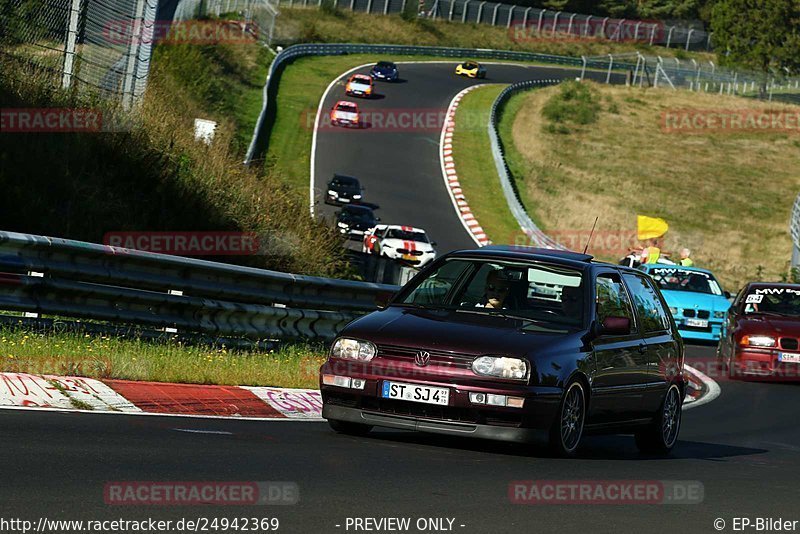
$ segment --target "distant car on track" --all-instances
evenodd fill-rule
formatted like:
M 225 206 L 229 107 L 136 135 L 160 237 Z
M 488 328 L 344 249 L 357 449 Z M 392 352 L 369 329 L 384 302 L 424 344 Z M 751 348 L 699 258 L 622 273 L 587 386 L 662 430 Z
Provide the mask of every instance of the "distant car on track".
M 640 450 L 665 454 L 677 444 L 685 389 L 683 341 L 653 280 L 637 270 L 593 261 L 590 255 L 523 247 L 491 247 L 455 252 L 438 259 L 410 281 L 384 308 L 353 321 L 341 331 L 319 373 L 324 417 L 336 432 L 366 434 L 374 426 L 517 442 L 546 441 L 557 455 L 568 456 L 576 453 L 585 432 L 634 434 Z
M 344 206 L 337 214 L 337 227 L 340 232 L 351 239 L 363 239 L 364 233 L 369 230 L 375 227 L 379 219 L 370 207 L 356 204 Z
M 363 189 L 359 181 L 354 177 L 336 174 L 327 183 L 327 190 L 325 200 L 327 204 L 339 205 L 355 203 L 361 202 L 363 195 Z
M 361 74 L 354 74 L 349 79 L 345 87 L 345 91 L 348 96 L 355 96 L 367 98 L 371 97 L 373 94 L 373 81 L 370 76 Z
M 789 284 L 750 282 L 740 291 L 727 314 L 717 352 L 718 360 L 731 378 L 747 375 L 766 376 L 800 381 L 800 284 Z
M 362 252 L 379 255 L 418 267 L 423 267 L 435 259 L 436 255 L 434 248 L 435 243 L 430 241 L 424 230 L 409 226 L 379 224 L 365 233 L 362 248 Z
M 457 64 L 455 74 L 472 78 L 486 78 L 486 69 L 479 63 L 475 61 L 467 61 Z
M 370 75 L 373 79 L 387 81 L 397 81 L 399 78 L 399 71 L 395 63 L 388 61 L 380 61 L 370 69 Z
M 730 305 L 728 292 L 723 290 L 711 271 L 699 268 L 660 264 L 642 264 L 638 268 L 654 278 L 666 301 L 678 327 L 681 336 L 686 339 L 712 341 L 718 341 L 726 313 Z
M 336 126 L 358 127 L 360 123 L 359 107 L 355 103 L 347 101 L 338 101 L 331 110 L 330 115 L 331 123 Z

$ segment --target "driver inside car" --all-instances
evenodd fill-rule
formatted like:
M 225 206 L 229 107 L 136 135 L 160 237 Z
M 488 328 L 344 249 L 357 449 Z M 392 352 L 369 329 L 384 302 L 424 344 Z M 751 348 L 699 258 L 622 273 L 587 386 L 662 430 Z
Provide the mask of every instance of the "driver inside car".
M 485 293 L 484 298 L 475 307 L 480 307 L 496 309 L 503 309 L 510 290 L 510 281 L 504 277 L 501 270 L 492 270 L 487 274 L 485 288 Z
M 562 312 L 565 317 L 576 318 L 580 318 L 582 313 L 582 296 L 580 287 L 563 286 L 561 294 L 561 302 Z

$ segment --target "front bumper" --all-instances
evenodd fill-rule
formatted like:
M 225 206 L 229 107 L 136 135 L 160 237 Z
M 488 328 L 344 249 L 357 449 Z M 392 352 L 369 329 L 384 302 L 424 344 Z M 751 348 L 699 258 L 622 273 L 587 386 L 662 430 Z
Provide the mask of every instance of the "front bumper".
M 488 425 L 463 423 L 448 421 L 438 421 L 427 419 L 404 416 L 392 415 L 332 405 L 323 405 L 322 414 L 323 418 L 383 427 L 455 436 L 478 438 L 521 443 L 537 441 L 544 441 L 547 437 L 547 431 L 543 429 L 519 428 L 511 428 Z
M 709 320 L 708 326 L 704 328 L 687 326 L 684 320 L 676 319 L 678 330 L 683 339 L 713 341 L 719 341 L 721 334 L 722 320 Z
M 790 362 L 783 362 L 778 359 L 781 352 L 796 354 L 798 351 L 784 351 L 775 349 L 742 348 L 737 346 L 732 363 L 737 374 L 744 375 L 767 377 L 791 381 L 800 381 L 800 363 Z

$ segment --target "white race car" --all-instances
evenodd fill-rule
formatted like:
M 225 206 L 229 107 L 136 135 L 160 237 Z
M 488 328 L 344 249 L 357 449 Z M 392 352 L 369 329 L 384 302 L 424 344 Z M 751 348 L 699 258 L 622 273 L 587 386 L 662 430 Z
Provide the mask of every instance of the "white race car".
M 436 253 L 433 247 L 435 243 L 429 240 L 424 230 L 408 226 L 380 224 L 365 232 L 361 251 L 370 254 L 376 254 L 396 260 L 418 267 L 423 267 L 435 259 Z

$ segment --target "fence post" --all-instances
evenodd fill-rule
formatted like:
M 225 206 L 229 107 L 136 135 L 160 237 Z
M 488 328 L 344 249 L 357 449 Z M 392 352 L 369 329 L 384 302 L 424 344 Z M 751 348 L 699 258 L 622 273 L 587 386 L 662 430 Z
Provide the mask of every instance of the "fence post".
M 366 13 L 369 14 L 371 13 L 372 8 L 373 0 L 368 0 L 367 8 Z
M 471 0 L 466 0 L 464 3 L 462 17 L 462 23 L 465 23 L 468 10 L 468 6 Z
M 707 35 L 707 40 L 706 49 L 708 52 L 711 48 L 711 38 L 713 34 L 713 32 L 709 32 Z
M 592 15 L 588 15 L 584 26 L 583 32 L 581 32 L 581 35 L 585 37 L 588 35 L 590 26 L 590 22 L 592 18 Z
M 127 110 L 132 106 L 133 100 L 133 91 L 135 80 L 135 72 L 136 62 L 138 58 L 138 49 L 140 44 L 142 31 L 145 0 L 137 0 L 134 19 L 131 28 L 132 32 L 128 49 L 128 55 L 123 88 L 122 100 L 123 108 Z
M 546 10 L 541 10 L 539 14 L 539 17 L 537 27 L 537 34 L 540 35 L 542 31 L 543 17 Z
M 573 13 L 570 17 L 569 20 L 567 31 L 566 33 L 569 34 L 571 34 L 573 25 L 574 17 L 577 15 Z
M 499 3 L 497 3 L 493 12 L 492 21 L 492 26 L 494 26 L 496 25 L 497 13 L 499 8 L 501 4 Z
M 62 88 L 67 89 L 71 86 L 74 64 L 74 58 L 77 39 L 78 24 L 81 7 L 81 0 L 72 0 L 71 4 L 69 21 L 67 31 L 67 37 L 63 67 Z
M 558 21 L 559 16 L 561 13 L 561 11 L 559 11 L 555 13 L 552 31 L 552 35 L 555 36 L 556 34 L 556 29 Z
M 656 29 L 658 25 L 657 24 L 653 24 L 651 28 L 651 33 L 649 43 L 649 44 L 651 47 L 654 43 Z
M 664 45 L 668 48 L 670 47 L 672 35 L 675 27 L 674 26 L 670 26 L 670 29 L 668 33 L 666 45 Z
M 626 19 L 623 19 L 619 21 L 619 22 L 616 33 L 617 41 L 621 41 L 622 31 L 622 27 L 623 29 L 625 22 L 626 24 Z
M 390 0 L 385 0 L 384 9 L 383 14 L 386 15 L 388 14 L 389 4 L 390 6 Z M 321 3 L 322 0 L 320 0 Z
M 607 38 L 606 32 L 607 24 L 609 17 L 605 17 L 601 25 L 601 31 L 600 31 L 602 38 Z
M 587 60 L 586 56 L 581 56 L 582 63 L 582 67 L 581 71 L 580 80 L 583 81 L 584 79 L 586 69 L 587 65 Z
M 638 41 L 638 39 L 639 29 L 642 23 L 641 21 L 638 21 L 636 25 L 635 24 L 635 29 L 634 42 Z
M 687 51 L 689 50 L 689 46 L 691 38 L 691 36 L 694 32 L 695 31 L 692 27 L 692 29 L 690 29 L 687 35 L 687 39 L 685 49 Z
M 528 21 L 529 13 L 532 8 L 531 7 L 527 7 L 524 13 L 523 22 L 523 28 L 527 29 L 527 25 Z
M 455 3 L 455 0 L 450 0 L 450 7 L 448 19 L 450 21 L 452 21 Z
M 509 11 L 509 13 L 506 27 L 508 28 L 512 27 L 511 26 L 514 10 L 516 6 L 514 5 L 512 5 Z
M 479 23 L 482 21 L 482 16 L 484 5 L 486 4 L 486 0 L 484 0 L 479 4 L 479 8 L 476 22 Z
M 609 58 L 609 64 L 606 81 L 606 84 L 610 84 L 610 81 L 613 64 L 613 56 L 612 54 L 608 54 Z

